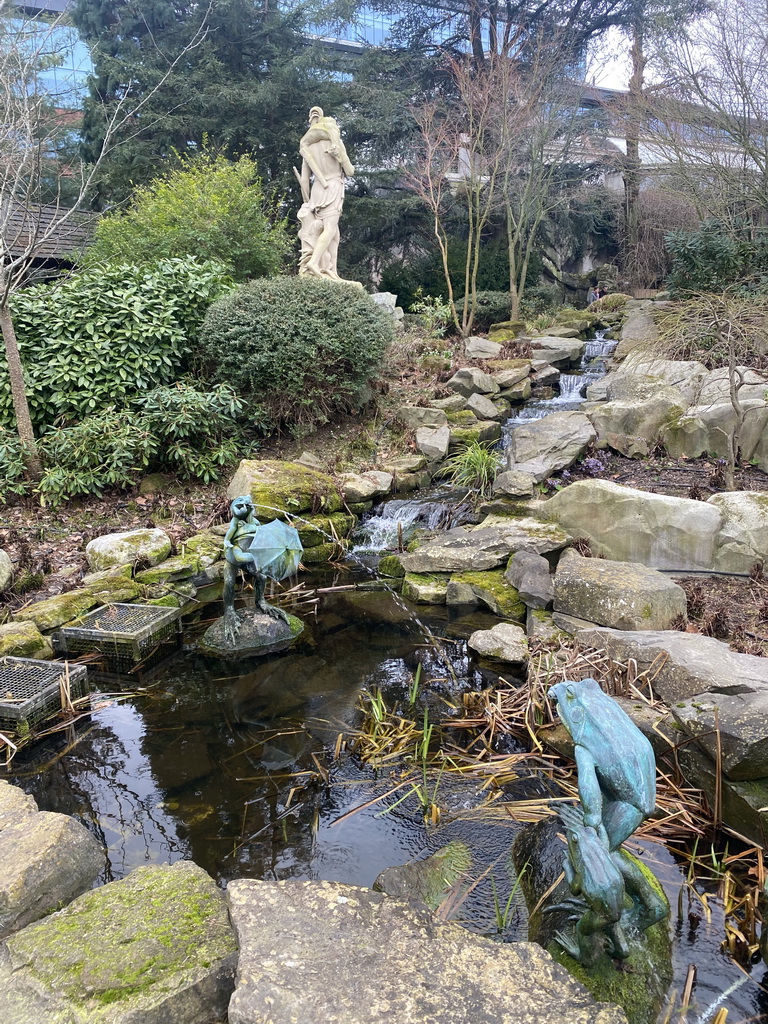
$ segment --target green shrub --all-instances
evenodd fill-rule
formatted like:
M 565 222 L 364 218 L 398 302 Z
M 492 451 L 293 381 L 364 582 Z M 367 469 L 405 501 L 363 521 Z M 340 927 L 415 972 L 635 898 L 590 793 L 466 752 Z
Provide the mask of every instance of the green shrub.
M 499 453 L 494 447 L 498 442 L 479 442 L 475 441 L 460 446 L 457 451 L 444 461 L 440 468 L 440 475 L 449 477 L 452 484 L 462 487 L 466 487 L 478 493 L 483 498 L 490 496 L 492 486 L 500 465 Z
M 236 424 L 244 410 L 244 403 L 226 383 L 204 392 L 187 380 L 168 386 L 157 388 L 138 401 L 141 425 L 153 435 L 156 445 L 152 469 L 167 469 L 183 479 L 200 479 L 207 483 L 218 479 L 222 468 L 235 462 L 243 453 Z
M 201 259 L 225 261 L 236 280 L 277 274 L 292 244 L 284 219 L 268 209 L 254 160 L 244 156 L 235 163 L 203 153 L 183 158 L 179 168 L 135 191 L 128 212 L 103 216 L 97 227 L 95 242 L 88 254 L 88 262 L 153 262 L 161 258 L 195 256 Z
M 421 327 L 425 330 L 428 336 L 434 338 L 442 338 L 451 320 L 451 310 L 449 304 L 438 297 L 422 295 L 420 288 L 417 300 L 409 307 L 409 312 L 417 316 Z
M 591 313 L 608 312 L 615 312 L 623 309 L 626 302 L 630 300 L 633 296 L 618 292 L 608 294 L 593 302 L 587 307 L 587 311 Z
M 203 263 L 189 257 L 163 260 L 154 265 L 140 268 L 126 264 L 92 269 L 74 275 L 60 283 L 41 285 L 21 290 L 13 296 L 11 310 L 23 360 L 33 421 L 38 427 L 58 422 L 70 422 L 106 407 L 131 401 L 137 394 L 174 380 L 189 352 L 208 305 L 232 285 L 222 263 Z M 0 359 L 0 425 L 12 427 L 15 422 L 5 358 Z
M 39 449 L 45 468 L 43 476 L 37 486 L 42 503 L 55 506 L 75 496 L 87 494 L 101 496 L 108 487 L 130 487 L 149 466 L 156 447 L 156 441 L 142 423 L 128 414 L 110 410 L 85 419 L 75 426 L 51 430 L 39 440 Z
M 562 300 L 560 289 L 556 285 L 544 284 L 525 289 L 520 304 L 519 315 L 521 319 L 526 320 L 554 311 L 561 306 Z
M 348 284 L 309 278 L 282 277 L 248 283 L 212 305 L 201 328 L 199 353 L 201 369 L 212 381 L 229 383 L 242 395 L 252 398 L 266 409 L 276 424 L 314 424 L 326 421 L 333 413 L 357 409 L 367 398 L 369 384 L 381 366 L 385 349 L 394 337 L 393 319 L 362 291 Z
M 768 234 L 759 235 L 755 240 L 748 232 L 742 237 L 736 237 L 726 232 L 717 221 L 708 221 L 692 232 L 677 231 L 665 235 L 665 241 L 672 260 L 672 267 L 669 279 L 669 286 L 677 292 L 709 292 L 722 291 L 738 283 L 763 284 L 768 273 Z
M 493 324 L 510 320 L 511 298 L 508 291 L 478 291 L 476 297 L 476 308 L 473 329 L 478 330 L 488 330 Z
M 0 501 L 4 502 L 12 495 L 23 495 L 29 493 L 29 484 L 26 478 L 26 472 L 22 446 L 17 433 L 0 428 Z

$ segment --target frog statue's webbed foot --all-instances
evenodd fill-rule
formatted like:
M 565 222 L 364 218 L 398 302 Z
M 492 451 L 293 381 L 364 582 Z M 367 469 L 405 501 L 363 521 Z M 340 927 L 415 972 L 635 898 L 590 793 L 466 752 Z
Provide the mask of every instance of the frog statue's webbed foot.
M 236 645 L 238 636 L 241 628 L 241 623 L 234 609 L 232 608 L 226 608 L 224 615 L 224 638 L 227 645 L 232 646 Z
M 567 935 L 561 931 L 556 931 L 554 937 L 560 946 L 576 960 L 581 960 L 581 952 L 575 936 Z
M 257 606 L 261 612 L 275 619 L 279 619 L 283 621 L 287 624 L 290 624 L 289 616 L 284 610 L 268 603 L 265 598 L 262 597 L 256 601 Z

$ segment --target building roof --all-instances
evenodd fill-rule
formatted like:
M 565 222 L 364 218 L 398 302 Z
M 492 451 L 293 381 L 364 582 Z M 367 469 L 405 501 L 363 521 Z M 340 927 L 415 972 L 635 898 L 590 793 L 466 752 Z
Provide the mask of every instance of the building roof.
M 7 212 L 0 212 L 0 229 L 5 247 L 13 258 L 24 254 L 31 241 L 35 241 L 33 254 L 35 259 L 50 260 L 67 260 L 75 253 L 84 249 L 91 240 L 95 226 L 96 215 L 85 212 L 76 212 L 64 222 L 59 222 L 65 209 L 55 205 L 31 205 L 24 207 L 20 204 L 13 204 Z

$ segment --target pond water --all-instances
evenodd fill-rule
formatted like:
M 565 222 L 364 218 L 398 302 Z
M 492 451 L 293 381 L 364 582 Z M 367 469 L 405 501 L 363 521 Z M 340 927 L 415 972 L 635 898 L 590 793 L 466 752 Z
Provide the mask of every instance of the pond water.
M 485 796 L 477 782 L 441 776 L 428 780 L 442 813 L 438 825 L 426 825 L 415 795 L 402 800 L 402 766 L 394 764 L 377 774 L 346 754 L 334 757 L 339 735 L 353 735 L 361 720 L 360 694 L 380 690 L 392 702 L 405 697 L 418 664 L 422 663 L 422 701 L 433 721 L 457 713 L 461 691 L 495 685 L 499 677 L 469 658 L 465 641 L 474 629 L 492 627 L 499 620 L 481 613 L 454 615 L 446 608 L 411 609 L 389 591 L 363 589 L 372 577 L 360 564 L 351 564 L 347 572 L 316 573 L 308 582 L 325 590 L 312 612 L 299 608 L 307 629 L 291 652 L 233 664 L 208 661 L 194 652 L 194 641 L 206 623 L 188 626 L 184 647 L 135 695 L 99 710 L 88 719 L 23 751 L 13 763 L 12 780 L 34 795 L 41 808 L 75 815 L 106 845 L 109 859 L 101 883 L 120 878 L 138 866 L 191 858 L 224 885 L 234 877 L 335 880 L 369 887 L 383 869 L 428 855 L 458 837 L 473 851 L 473 889 L 454 907 L 452 916 L 474 931 L 509 940 L 526 938 L 526 911 L 516 894 L 500 936 L 493 901 L 505 906 L 512 890 L 507 855 L 519 824 L 511 818 L 482 812 Z M 688 869 L 660 844 L 633 842 L 629 847 L 651 865 L 666 889 L 672 909 L 675 1009 L 667 1020 L 682 1020 L 676 1011 L 689 963 L 699 971 L 687 1024 L 709 1024 L 720 1005 L 728 1009 L 728 1023 L 768 1020 L 768 978 L 762 961 L 746 973 L 721 950 L 724 915 L 716 884 L 697 883 L 698 892 L 708 893 L 709 914 L 695 898 L 678 899 Z M 467 512 L 458 495 L 442 490 L 390 501 L 376 509 L 358 538 L 357 562 L 375 563 L 377 552 L 391 548 L 413 527 L 444 528 L 460 522 Z M 592 370 L 586 366 L 555 400 L 530 404 L 523 417 L 577 406 Z M 523 768 L 519 779 L 504 786 L 506 800 L 551 796 L 548 779 Z M 519 749 L 513 740 L 502 754 Z

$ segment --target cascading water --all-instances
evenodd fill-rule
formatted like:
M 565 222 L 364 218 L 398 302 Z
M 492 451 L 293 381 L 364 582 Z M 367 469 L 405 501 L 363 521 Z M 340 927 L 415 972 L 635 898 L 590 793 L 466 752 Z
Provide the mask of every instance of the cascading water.
M 417 527 L 427 530 L 448 529 L 457 526 L 469 508 L 461 500 L 463 494 L 444 491 L 424 495 L 418 498 L 394 499 L 385 502 L 368 518 L 360 525 L 353 539 L 353 551 L 357 554 L 365 552 L 380 552 L 396 548 L 401 541 L 406 543 Z

